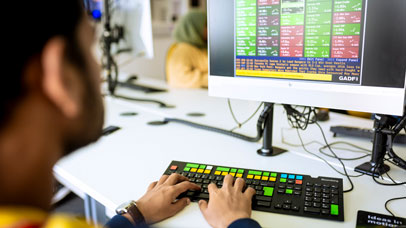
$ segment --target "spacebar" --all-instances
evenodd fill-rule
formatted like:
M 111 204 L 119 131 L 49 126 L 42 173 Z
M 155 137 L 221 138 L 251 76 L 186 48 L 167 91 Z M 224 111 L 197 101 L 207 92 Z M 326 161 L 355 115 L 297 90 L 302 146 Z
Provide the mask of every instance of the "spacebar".
M 204 199 L 208 200 L 209 198 L 209 194 L 205 193 L 201 193 L 198 195 L 194 196 L 195 198 Z

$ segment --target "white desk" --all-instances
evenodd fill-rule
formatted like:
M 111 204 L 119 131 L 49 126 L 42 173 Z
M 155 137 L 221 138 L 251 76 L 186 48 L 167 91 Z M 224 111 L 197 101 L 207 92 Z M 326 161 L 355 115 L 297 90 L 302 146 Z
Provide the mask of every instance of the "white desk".
M 177 124 L 170 124 L 163 126 L 152 126 L 145 124 L 150 121 L 161 120 L 165 116 L 182 118 L 231 130 L 235 125 L 229 113 L 225 99 L 207 97 L 207 90 L 174 90 L 166 94 L 145 95 L 127 90 L 118 91 L 124 94 L 142 96 L 165 101 L 177 105 L 177 109 L 161 109 L 152 104 L 135 103 L 106 98 L 106 125 L 115 125 L 123 127 L 123 129 L 61 160 L 54 169 L 57 179 L 80 196 L 94 200 L 104 206 L 108 216 L 113 216 L 115 208 L 124 201 L 141 197 L 144 193 L 149 183 L 159 178 L 172 160 L 188 161 L 237 167 L 307 174 L 314 176 L 328 176 L 344 178 L 320 161 L 309 155 L 299 147 L 290 147 L 282 143 L 280 130 L 289 127 L 280 105 L 275 109 L 274 132 L 274 145 L 288 149 L 290 152 L 274 157 L 261 157 L 255 153 L 261 144 L 246 142 L 230 137 Z M 315 219 L 254 211 L 252 217 L 260 222 L 263 227 L 355 227 L 357 210 L 367 210 L 385 214 L 384 203 L 387 199 L 406 195 L 406 186 L 386 187 L 375 184 L 370 177 L 365 177 L 353 178 L 355 190 L 344 195 L 345 215 L 345 222 L 334 222 Z M 155 225 L 157 227 L 208 227 L 201 214 L 196 203 L 193 203 L 175 217 Z M 322 124 L 331 142 L 331 134 L 327 133 L 329 126 L 341 124 L 365 127 L 371 127 L 372 121 L 335 114 L 331 114 L 331 121 Z M 254 111 L 258 103 L 252 102 L 234 101 L 236 116 L 243 114 L 247 117 Z M 316 126 L 312 126 L 301 134 L 305 142 L 316 140 L 323 142 Z M 295 131 L 285 130 L 285 140 L 298 145 L 298 139 Z M 398 213 L 405 213 L 406 205 L 403 201 L 391 203 L 391 208 Z M 240 131 L 245 134 L 255 135 L 255 126 L 256 118 Z M 393 166 L 390 174 L 397 179 L 405 178 L 404 172 Z M 345 139 L 361 146 L 370 147 L 371 143 L 365 140 Z M 185 114 L 190 112 L 204 112 L 207 116 L 200 118 L 187 117 Z M 123 117 L 119 114 L 127 111 L 139 112 L 139 116 Z M 368 159 L 345 163 L 350 169 Z M 317 153 L 319 146 L 312 145 L 307 148 Z M 404 155 L 405 147 L 396 147 L 397 151 Z M 338 162 L 331 158 L 325 157 L 339 168 Z M 344 152 L 341 156 L 355 156 L 349 152 Z M 348 182 L 344 180 L 344 189 L 348 188 Z M 102 206 L 97 210 L 105 210 Z

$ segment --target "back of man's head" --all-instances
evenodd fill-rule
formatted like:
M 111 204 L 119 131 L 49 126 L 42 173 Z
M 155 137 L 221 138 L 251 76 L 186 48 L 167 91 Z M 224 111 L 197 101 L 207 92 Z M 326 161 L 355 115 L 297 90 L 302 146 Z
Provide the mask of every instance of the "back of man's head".
M 66 39 L 68 44 L 73 45 L 76 43 L 75 36 L 78 25 L 83 16 L 83 12 L 81 4 L 79 0 L 59 1 L 52 0 L 30 1 L 16 1 L 4 1 L 1 8 L 3 12 L 1 17 L 2 37 L 3 42 L 1 46 L 3 58 L 1 82 L 0 83 L 0 127 L 4 124 L 19 100 L 24 96 L 26 91 L 22 82 L 27 63 L 36 56 L 40 55 L 46 43 L 53 37 L 60 36 Z

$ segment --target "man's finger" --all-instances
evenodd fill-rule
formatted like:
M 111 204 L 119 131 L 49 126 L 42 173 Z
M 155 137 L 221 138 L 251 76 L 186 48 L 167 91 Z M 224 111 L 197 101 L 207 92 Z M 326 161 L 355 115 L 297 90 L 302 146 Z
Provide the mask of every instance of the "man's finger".
M 184 198 L 180 199 L 176 202 L 171 205 L 171 216 L 175 215 L 176 214 L 183 209 L 188 205 L 190 204 L 190 199 L 188 198 Z
M 244 195 L 248 196 L 251 200 L 252 198 L 255 194 L 256 192 L 253 188 L 249 187 L 248 187 L 244 193 Z
M 216 193 L 218 190 L 217 186 L 213 183 L 212 183 L 208 185 L 208 190 L 209 194 Z
M 207 216 L 205 216 L 208 206 L 208 205 L 207 201 L 203 200 L 201 200 L 198 202 L 200 210 L 202 213 L 205 218 Z
M 154 182 L 153 182 L 149 185 L 148 190 L 149 191 L 153 189 L 157 184 L 159 182 L 156 181 Z
M 164 184 L 169 186 L 174 185 L 180 182 L 188 180 L 189 179 L 185 177 L 175 173 L 174 173 L 170 175 L 164 183 Z
M 201 188 L 197 185 L 193 183 L 187 181 L 183 181 L 185 182 L 182 182 L 173 186 L 173 191 L 174 199 L 182 193 L 188 190 L 200 190 Z
M 225 177 L 223 183 L 223 188 L 227 189 L 232 187 L 233 183 L 233 177 L 232 175 L 228 175 L 226 176 Z
M 163 175 L 159 180 L 157 184 L 157 185 L 161 185 L 162 184 L 167 180 L 169 176 L 167 175 Z
M 235 191 L 239 192 L 243 192 L 242 191 L 245 185 L 245 183 L 244 179 L 240 178 L 237 178 L 237 179 L 234 184 L 235 190 Z

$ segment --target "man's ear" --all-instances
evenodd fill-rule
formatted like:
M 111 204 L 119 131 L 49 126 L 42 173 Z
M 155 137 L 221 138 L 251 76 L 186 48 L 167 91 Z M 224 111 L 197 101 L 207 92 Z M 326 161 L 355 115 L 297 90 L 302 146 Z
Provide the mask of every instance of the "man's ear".
M 72 69 L 69 69 L 65 59 L 65 52 L 67 45 L 65 39 L 56 37 L 48 41 L 43 50 L 41 60 L 43 75 L 43 89 L 45 94 L 54 105 L 68 118 L 75 118 L 79 113 L 80 104 L 78 90 L 79 90 L 72 80 L 77 80 L 77 77 L 72 77 Z

